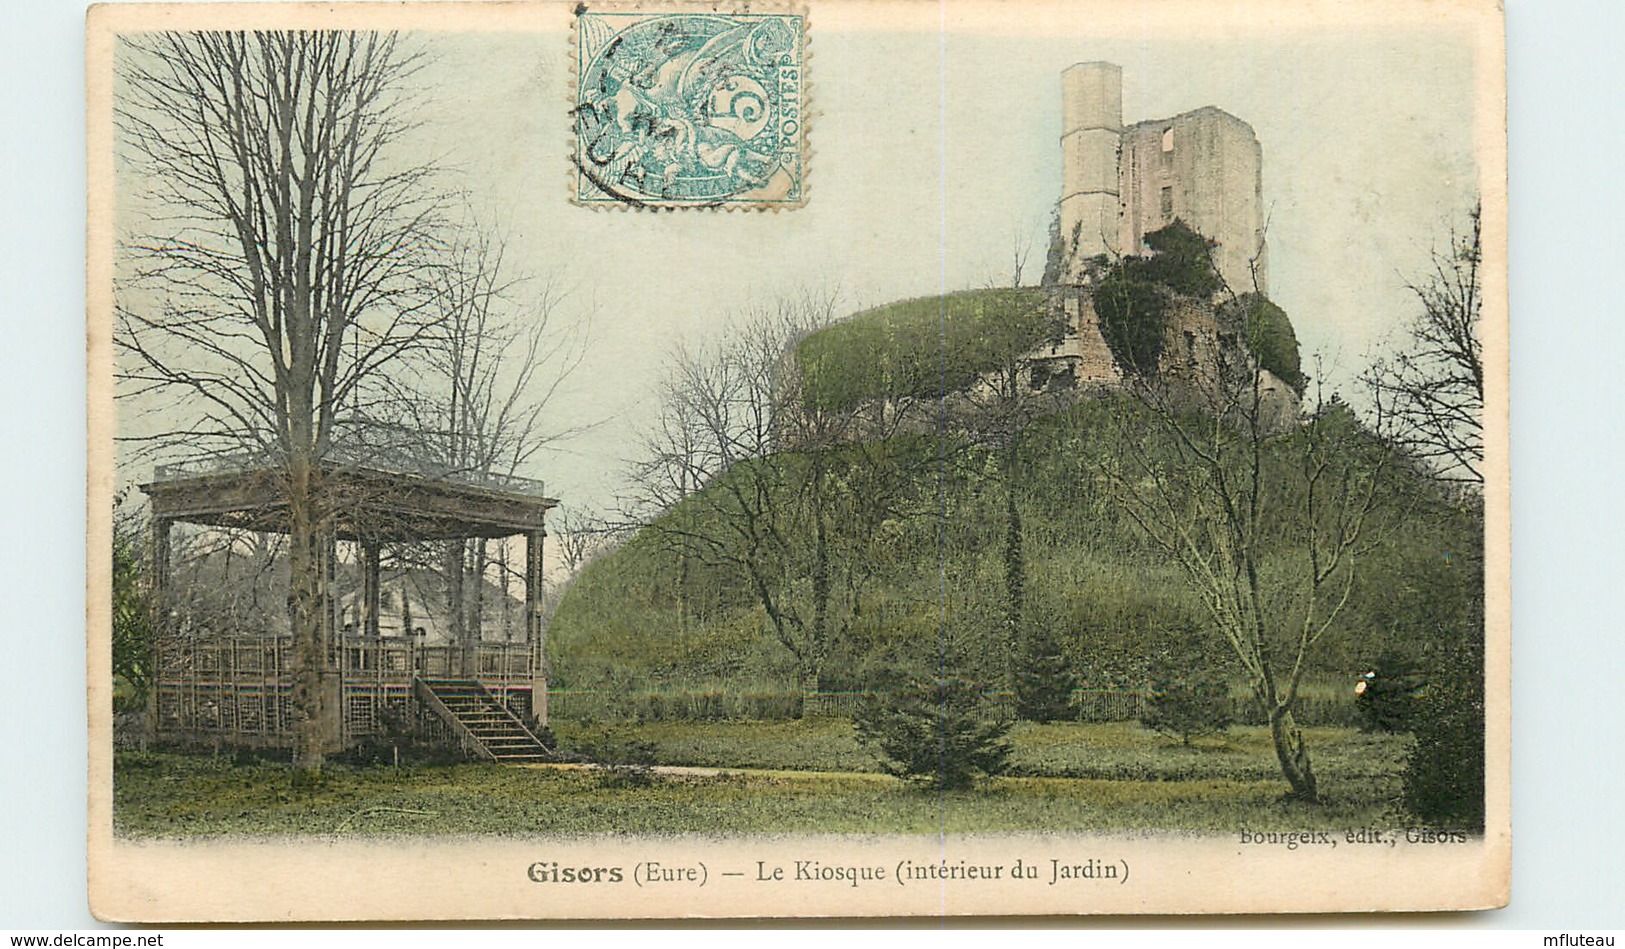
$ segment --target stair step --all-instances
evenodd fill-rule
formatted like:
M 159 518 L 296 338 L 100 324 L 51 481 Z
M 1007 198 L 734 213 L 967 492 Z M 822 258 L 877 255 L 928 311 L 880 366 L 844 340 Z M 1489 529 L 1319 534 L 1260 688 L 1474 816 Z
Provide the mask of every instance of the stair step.
M 498 700 L 477 681 L 421 679 L 422 683 L 469 737 L 481 745 L 485 752 L 501 763 L 543 762 L 551 760 L 551 752 L 523 727 L 504 704 Z

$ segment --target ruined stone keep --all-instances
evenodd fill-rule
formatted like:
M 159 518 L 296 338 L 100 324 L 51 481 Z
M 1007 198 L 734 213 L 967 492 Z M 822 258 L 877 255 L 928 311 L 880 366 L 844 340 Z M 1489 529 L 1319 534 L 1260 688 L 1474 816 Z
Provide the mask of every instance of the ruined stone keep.
M 1065 246 L 1064 282 L 1086 283 L 1088 262 L 1094 257 L 1143 254 L 1143 236 L 1178 219 L 1217 243 L 1214 262 L 1233 293 L 1268 292 L 1262 192 L 1262 150 L 1250 125 L 1216 107 L 1207 106 L 1169 118 L 1146 120 L 1124 127 L 1122 116 L 1121 68 L 1113 63 L 1089 62 L 1075 64 L 1062 72 L 1062 191 L 1059 205 L 1061 233 Z
M 1051 410 L 1125 384 L 1124 369 L 1109 343 L 1098 295 L 1110 285 L 1105 280 L 1122 258 L 1155 256 L 1145 239 L 1177 222 L 1212 243 L 1212 263 L 1223 284 L 1195 296 L 1168 292 L 1154 376 L 1199 404 L 1212 404 L 1221 365 L 1252 368 L 1259 387 L 1262 428 L 1276 432 L 1294 425 L 1300 410 L 1298 380 L 1283 379 L 1259 363 L 1247 339 L 1247 309 L 1267 296 L 1267 262 L 1262 192 L 1262 149 L 1250 125 L 1213 106 L 1126 126 L 1122 123 L 1121 68 L 1112 63 L 1086 62 L 1062 71 L 1062 169 L 1053 239 L 1040 288 L 1054 331 L 1021 357 L 1021 395 Z M 887 431 L 932 431 L 947 419 L 975 416 L 977 402 L 995 383 L 985 374 L 977 383 L 954 382 L 934 400 L 921 393 L 873 392 L 862 409 L 879 421 L 853 427 L 852 437 L 876 437 Z M 900 321 L 878 337 L 906 351 L 944 344 L 941 339 L 896 334 L 908 321 L 903 301 L 852 316 L 852 320 Z M 988 289 L 933 298 L 960 319 L 982 307 L 1009 305 L 994 298 L 1003 291 Z M 913 377 L 895 367 L 872 370 L 875 377 Z M 898 353 L 896 364 L 905 364 L 918 353 Z M 940 373 L 929 372 L 920 377 L 941 381 Z M 787 445 L 796 441 L 785 425 Z

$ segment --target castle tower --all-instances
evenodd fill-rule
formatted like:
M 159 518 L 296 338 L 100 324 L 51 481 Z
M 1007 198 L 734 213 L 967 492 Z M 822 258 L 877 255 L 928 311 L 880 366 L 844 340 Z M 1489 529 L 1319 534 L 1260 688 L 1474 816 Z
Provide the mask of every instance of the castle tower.
M 1064 258 L 1060 281 L 1071 284 L 1087 283 L 1086 260 L 1099 255 L 1142 255 L 1148 252 L 1143 236 L 1178 219 L 1216 243 L 1214 262 L 1232 293 L 1267 292 L 1267 259 L 1262 188 L 1262 150 L 1251 125 L 1211 105 L 1169 118 L 1122 124 L 1121 67 L 1104 61 L 1073 64 L 1062 73 L 1062 181 L 1059 215 Z
M 1072 65 L 1062 73 L 1062 152 L 1063 176 L 1060 209 L 1061 238 L 1067 250 L 1063 280 L 1077 283 L 1082 279 L 1083 263 L 1093 256 L 1117 253 L 1120 230 L 1119 150 L 1122 132 L 1121 68 L 1111 63 L 1093 62 Z
M 1267 292 L 1267 251 L 1265 246 L 1261 148 L 1251 125 L 1211 105 L 1169 118 L 1140 122 L 1126 128 L 1121 136 L 1120 189 L 1122 213 L 1118 245 L 1124 255 L 1146 254 L 1143 236 L 1178 219 L 1216 243 L 1213 260 L 1232 293 Z

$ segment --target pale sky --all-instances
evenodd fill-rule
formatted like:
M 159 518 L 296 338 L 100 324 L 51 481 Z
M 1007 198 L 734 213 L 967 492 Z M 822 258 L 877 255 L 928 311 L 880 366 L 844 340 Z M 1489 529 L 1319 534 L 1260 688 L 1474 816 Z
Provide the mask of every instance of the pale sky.
M 1073 62 L 1105 59 L 1123 67 L 1125 124 L 1215 105 L 1251 123 L 1263 147 L 1272 296 L 1294 319 L 1309 373 L 1316 353 L 1330 360 L 1329 383 L 1346 388 L 1375 346 L 1414 312 L 1405 280 L 1418 278 L 1476 194 L 1473 46 L 1466 32 L 1423 22 L 1394 27 L 1280 28 L 1232 22 L 1147 39 L 1156 25 L 1119 20 L 1103 27 L 1053 7 L 1043 22 L 983 28 L 951 20 L 935 6 L 922 5 L 884 30 L 860 29 L 850 11 L 810 17 L 810 198 L 803 209 L 762 213 L 683 210 L 656 214 L 570 205 L 569 38 L 565 32 L 425 34 L 437 61 L 420 76 L 429 97 L 420 114 L 427 148 L 442 158 L 483 218 L 510 235 L 510 258 L 535 273 L 556 275 L 572 291 L 555 318 L 591 320 L 590 343 L 580 366 L 550 406 L 561 427 L 600 420 L 598 428 L 553 445 L 529 470 L 570 507 L 601 511 L 622 493 L 632 433 L 648 420 L 662 359 L 678 341 L 711 335 L 740 308 L 798 290 L 839 288 L 848 312 L 899 299 L 1008 281 L 1010 248 L 1018 233 L 1034 244 L 1025 277 L 1035 282 L 1042 270 L 1046 222 L 1059 193 L 1060 71 Z

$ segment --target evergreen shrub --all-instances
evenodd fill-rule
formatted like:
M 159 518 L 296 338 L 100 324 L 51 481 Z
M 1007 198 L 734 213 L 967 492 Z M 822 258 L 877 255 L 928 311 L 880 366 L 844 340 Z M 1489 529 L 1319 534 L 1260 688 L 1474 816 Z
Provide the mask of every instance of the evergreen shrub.
M 965 678 L 950 674 L 927 676 L 896 674 L 885 676 L 860 706 L 854 722 L 859 741 L 880 756 L 886 772 L 929 790 L 959 790 L 971 787 L 978 777 L 998 775 L 1006 769 L 1011 748 L 1005 739 L 1012 723 L 999 715 L 977 685 Z
M 1410 730 L 1416 717 L 1425 688 L 1425 678 L 1411 661 L 1395 653 L 1382 654 L 1356 685 L 1356 705 L 1359 711 L 1361 730 L 1369 732 L 1397 732 Z
M 1429 687 L 1418 697 L 1414 728 L 1416 743 L 1408 759 L 1403 782 L 1403 800 L 1407 810 L 1431 826 L 1482 832 L 1485 814 L 1485 710 L 1483 676 L 1483 648 L 1481 632 L 1459 648 L 1445 651 L 1431 671 Z
M 1234 721 L 1227 677 L 1205 654 L 1199 630 L 1187 627 L 1164 638 L 1150 664 L 1147 695 L 1140 721 L 1145 727 L 1178 738 L 1187 746 L 1193 738 L 1223 733 Z

